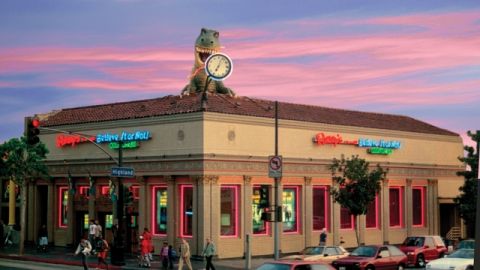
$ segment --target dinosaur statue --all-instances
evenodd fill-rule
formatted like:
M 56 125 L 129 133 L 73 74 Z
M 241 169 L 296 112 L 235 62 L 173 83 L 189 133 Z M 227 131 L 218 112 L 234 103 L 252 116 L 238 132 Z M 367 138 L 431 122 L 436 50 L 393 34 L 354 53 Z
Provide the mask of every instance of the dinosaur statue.
M 195 60 L 193 69 L 189 77 L 190 83 L 184 87 L 180 95 L 188 95 L 194 93 L 202 93 L 205 89 L 205 85 L 207 84 L 207 92 L 212 93 L 227 94 L 231 96 L 235 96 L 234 91 L 227 87 L 225 87 L 222 81 L 211 80 L 207 83 L 207 75 L 205 71 L 205 62 L 210 55 L 220 51 L 219 31 L 202 28 L 200 34 L 196 40 L 195 45 Z

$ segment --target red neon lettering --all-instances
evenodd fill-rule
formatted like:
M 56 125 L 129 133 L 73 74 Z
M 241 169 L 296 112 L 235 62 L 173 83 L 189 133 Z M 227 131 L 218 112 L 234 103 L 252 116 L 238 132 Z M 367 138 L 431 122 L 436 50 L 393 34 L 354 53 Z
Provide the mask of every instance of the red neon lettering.
M 94 141 L 95 139 L 95 137 L 85 138 L 78 135 L 57 135 L 56 140 L 56 146 L 59 148 L 63 147 L 67 145 L 71 145 L 73 148 L 76 144 L 89 141 Z
M 342 137 L 338 134 L 336 134 L 336 136 L 327 136 L 323 133 L 318 133 L 316 136 L 316 143 L 320 145 L 329 144 L 333 144 L 331 145 L 336 146 L 337 144 L 341 144 L 343 141 Z

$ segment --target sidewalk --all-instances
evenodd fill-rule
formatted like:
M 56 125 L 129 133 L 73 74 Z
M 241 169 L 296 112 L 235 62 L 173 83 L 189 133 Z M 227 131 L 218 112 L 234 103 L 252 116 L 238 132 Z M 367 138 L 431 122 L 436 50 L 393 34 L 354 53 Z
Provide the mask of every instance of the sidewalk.
M 34 247 L 28 246 L 25 247 L 25 251 L 23 256 L 18 256 L 18 245 L 0 250 L 0 258 L 11 259 L 15 260 L 39 262 L 55 264 L 82 266 L 80 256 L 74 256 L 74 251 L 75 250 L 63 247 L 52 247 L 46 252 L 37 251 Z M 234 259 L 214 260 L 214 264 L 217 270 L 232 269 L 245 269 L 245 260 L 240 258 L 238 259 Z M 133 269 L 131 270 L 146 269 L 139 267 L 136 256 L 129 254 L 125 254 L 125 265 L 121 266 L 109 265 L 109 269 L 116 270 L 124 269 L 126 270 Z M 251 269 L 255 269 L 264 262 L 273 260 L 266 258 L 252 258 Z M 192 265 L 193 269 L 204 269 L 205 262 L 203 261 L 192 259 Z M 87 263 L 92 270 L 97 266 L 97 258 L 94 256 L 90 256 Z M 152 263 L 152 269 L 161 269 L 161 264 L 158 256 L 154 256 L 154 260 Z M 107 261 L 110 262 L 110 257 Z

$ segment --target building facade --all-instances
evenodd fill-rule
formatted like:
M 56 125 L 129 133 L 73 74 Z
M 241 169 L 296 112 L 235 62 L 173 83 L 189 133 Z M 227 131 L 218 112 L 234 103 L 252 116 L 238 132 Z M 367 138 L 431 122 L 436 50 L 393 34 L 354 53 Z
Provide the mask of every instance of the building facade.
M 40 224 L 47 224 L 51 242 L 59 246 L 74 245 L 85 231 L 89 219 L 98 219 L 104 228 L 106 238 L 112 240 L 111 229 L 115 219 L 115 201 L 120 180 L 128 188 L 125 216 L 129 220 L 128 243 L 135 251 L 136 240 L 145 227 L 152 231 L 157 251 L 164 240 L 174 244 L 183 236 L 189 241 L 193 254 L 200 255 L 207 236 L 217 244 L 219 258 L 243 257 L 246 234 L 251 236 L 252 256 L 273 254 L 273 224 L 261 220 L 263 208 L 259 207 L 261 188 L 267 188 L 272 202 L 274 180 L 268 177 L 268 157 L 274 154 L 274 102 L 244 97 L 234 98 L 211 94 L 205 104 L 197 94 L 68 109 L 37 115 L 46 128 L 71 131 L 85 136 L 42 130 L 41 139 L 50 151 L 47 160 L 51 179 L 30 183 L 28 189 L 28 224 L 27 239 L 34 241 Z M 358 218 L 360 242 L 368 244 L 388 243 L 399 244 L 407 235 L 438 234 L 444 236 L 453 228 L 461 227 L 461 221 L 453 202 L 463 181 L 455 172 L 465 169 L 457 158 L 463 155 L 463 144 L 459 135 L 409 117 L 342 110 L 279 102 L 279 153 L 283 158 L 283 173 L 279 190 L 282 210 L 280 249 L 282 253 L 296 252 L 307 246 L 318 244 L 320 232 L 324 227 L 328 230 L 327 244 L 338 244 L 344 240 L 346 247 L 356 246 L 355 222 L 348 211 L 332 200 L 329 191 L 333 184 L 329 166 L 334 158 L 356 155 L 367 160 L 372 166 L 379 164 L 390 171 L 367 215 Z M 118 158 L 118 141 L 123 140 L 123 166 L 134 168 L 135 177 L 110 178 L 111 170 L 118 165 L 100 149 L 87 141 L 85 137 L 94 141 L 113 157 Z M 2 199 L 2 217 L 8 209 Z

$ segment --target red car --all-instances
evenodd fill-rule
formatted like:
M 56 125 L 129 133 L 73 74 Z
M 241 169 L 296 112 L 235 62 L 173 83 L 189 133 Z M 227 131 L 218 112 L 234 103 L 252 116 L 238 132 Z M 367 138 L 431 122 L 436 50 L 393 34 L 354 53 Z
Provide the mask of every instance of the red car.
M 337 270 L 359 270 L 388 269 L 403 270 L 406 265 L 407 257 L 401 250 L 394 246 L 388 245 L 369 245 L 367 246 L 361 246 L 357 248 L 347 257 L 333 261 L 332 264 Z
M 267 262 L 258 267 L 257 270 L 335 270 L 333 267 L 323 262 L 307 261 L 287 261 L 281 260 L 283 261 L 279 261 Z
M 411 236 L 406 238 L 400 248 L 407 256 L 408 260 L 407 265 L 412 266 L 421 267 L 425 267 L 425 263 L 438 258 L 442 258 L 446 254 L 448 250 L 440 236 Z

